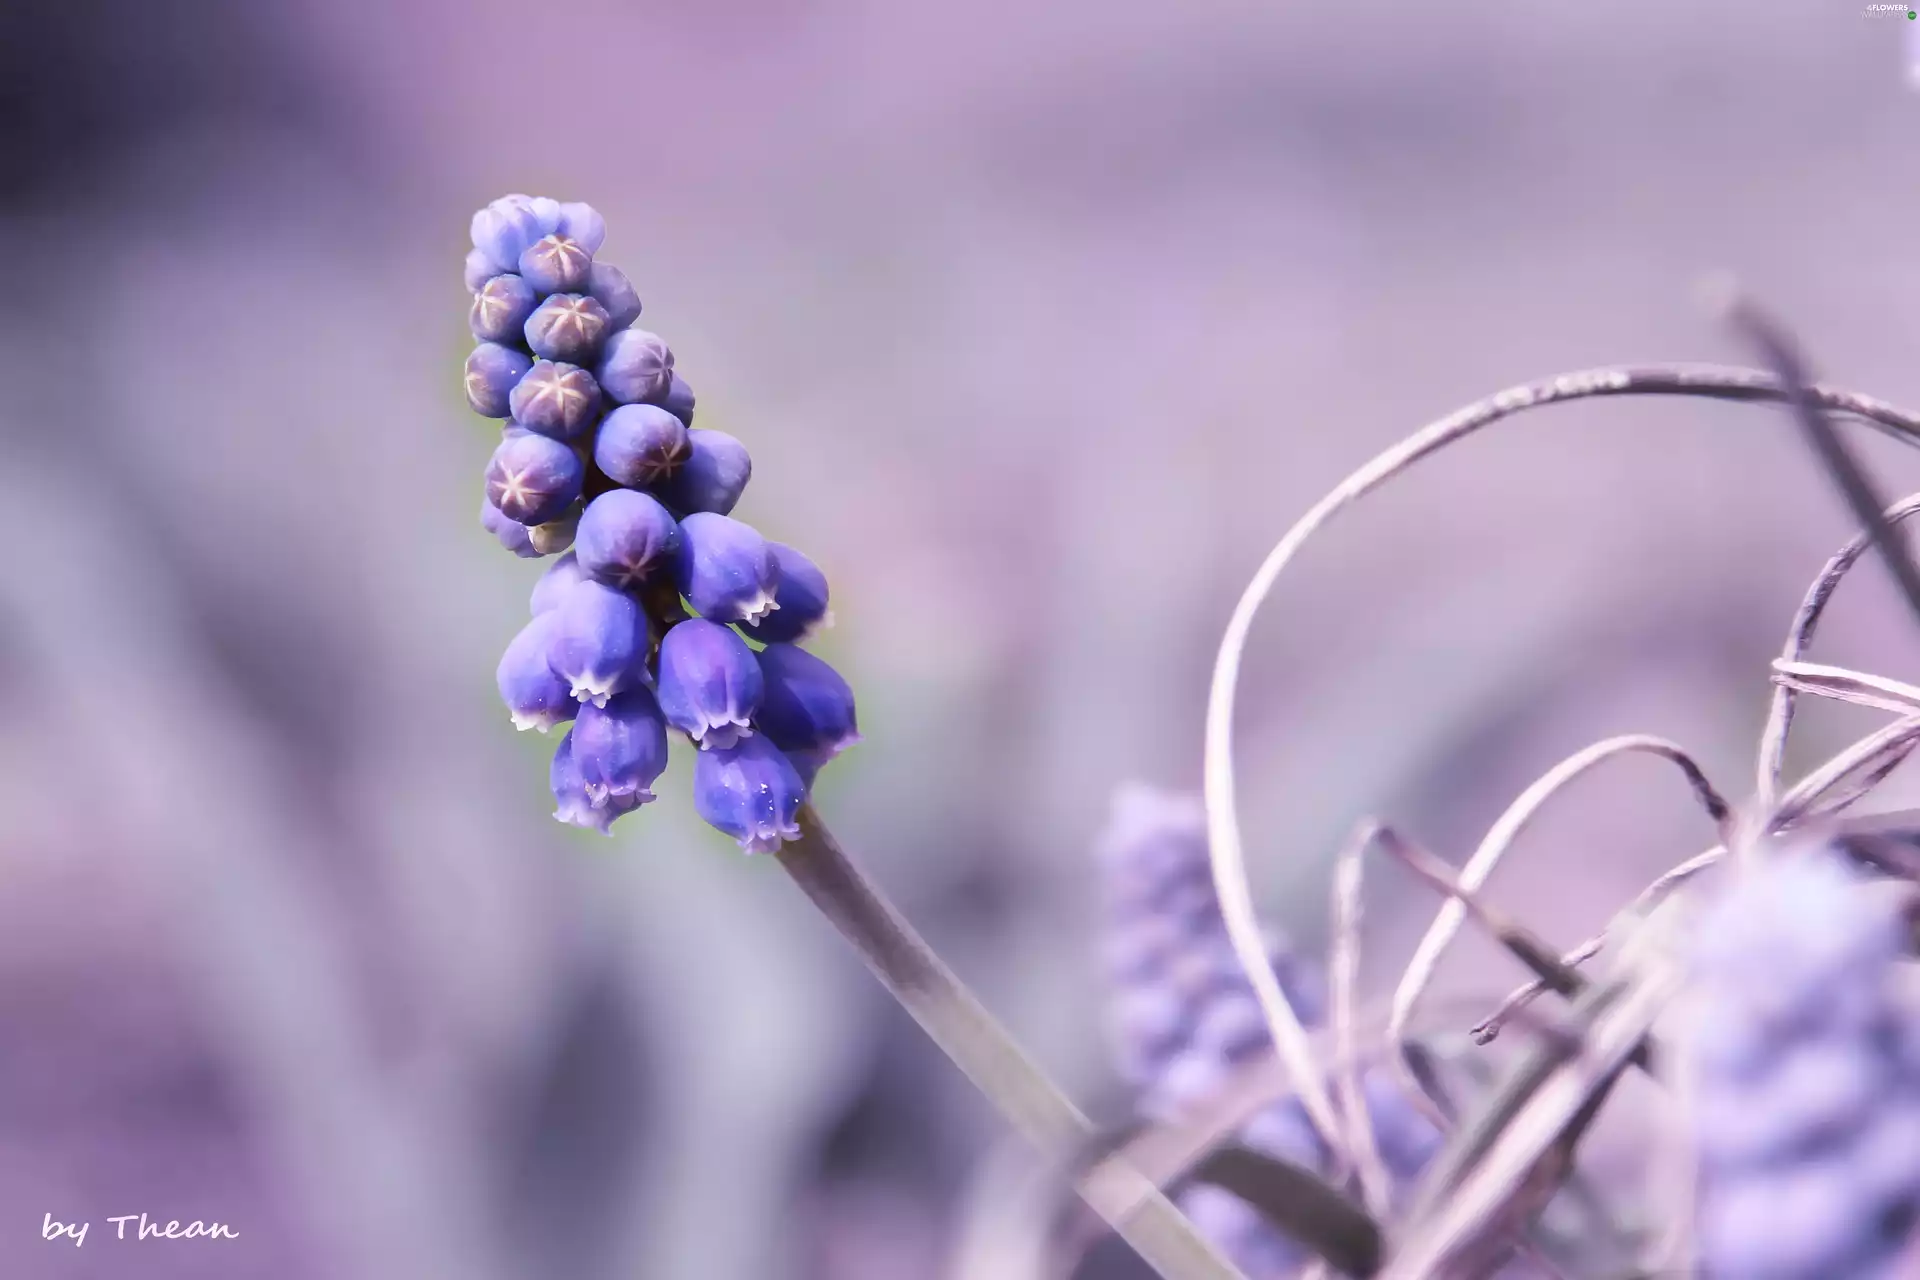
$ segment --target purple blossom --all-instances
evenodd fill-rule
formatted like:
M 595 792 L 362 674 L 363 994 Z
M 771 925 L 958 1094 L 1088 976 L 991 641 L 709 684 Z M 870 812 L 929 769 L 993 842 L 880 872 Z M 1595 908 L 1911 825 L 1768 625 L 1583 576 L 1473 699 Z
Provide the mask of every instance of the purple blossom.
M 518 271 L 532 291 L 543 295 L 576 292 L 586 285 L 593 262 L 592 253 L 576 241 L 562 234 L 548 234 L 524 251 L 518 261 Z
M 763 681 L 761 669 L 745 642 L 728 627 L 697 617 L 680 623 L 667 631 L 660 644 L 658 679 L 660 706 L 668 721 L 704 750 L 731 747 L 751 732 L 752 719 L 762 703 Z
M 550 787 L 556 802 L 555 818 L 563 823 L 611 835 L 610 824 L 642 802 L 632 796 L 608 796 L 603 804 L 596 806 L 588 794 L 583 776 L 573 750 L 573 732 L 569 731 L 556 748 L 550 769 Z
M 575 717 L 577 706 L 567 682 L 555 673 L 547 663 L 554 632 L 553 615 L 543 612 L 527 624 L 508 645 L 497 668 L 497 686 L 516 730 L 535 729 L 542 733 Z
M 567 590 L 550 614 L 558 620 L 547 659 L 556 673 L 568 680 L 573 697 L 603 707 L 610 696 L 651 680 L 644 663 L 649 638 L 646 620 L 640 607 L 629 595 L 590 579 Z
M 593 446 L 595 460 L 602 472 L 619 484 L 637 488 L 654 486 L 669 477 L 689 456 L 688 432 L 680 420 L 666 410 L 655 406 L 631 404 L 618 406 L 605 417 Z
M 527 527 L 508 518 L 490 500 L 483 498 L 479 522 L 488 532 L 493 534 L 504 548 L 523 558 L 535 558 L 542 554 L 533 548 Z
M 569 552 L 556 560 L 535 583 L 530 596 L 529 606 L 531 615 L 540 615 L 556 607 L 565 593 L 588 576 L 579 564 L 576 553 Z
M 757 656 L 765 687 L 757 718 L 758 727 L 783 751 L 808 753 L 811 758 L 825 762 L 860 741 L 853 693 L 845 680 L 825 661 L 791 644 L 769 644 Z
M 595 262 L 590 269 L 584 290 L 604 307 L 609 315 L 609 332 L 627 329 L 642 313 L 642 302 L 628 276 L 617 267 L 604 263 Z
M 670 566 L 679 541 L 679 531 L 670 513 L 653 496 L 618 488 L 602 494 L 589 503 L 580 521 L 575 551 L 585 572 L 603 583 L 622 589 L 632 589 Z
M 601 402 L 600 389 L 590 373 L 581 367 L 563 361 L 537 360 L 512 389 L 508 401 L 514 421 L 529 430 L 561 440 L 573 440 L 591 425 Z
M 806 789 L 790 762 L 763 735 L 752 735 L 730 747 L 699 751 L 695 759 L 694 796 L 696 810 L 707 823 L 738 841 L 747 853 L 776 851 L 784 842 L 799 838 L 798 814 Z
M 764 644 L 781 643 L 801 643 L 830 624 L 828 584 L 825 575 L 814 562 L 790 546 L 769 541 L 776 565 L 775 600 L 778 608 L 759 623 L 742 627 L 751 638 Z
M 717 514 L 697 513 L 685 516 L 680 522 L 681 538 L 675 561 L 675 583 L 696 612 L 717 622 L 761 623 L 775 608 L 776 564 L 771 550 L 759 533 L 744 523 Z
M 580 496 L 585 471 L 579 456 L 564 444 L 531 432 L 507 433 L 492 456 L 485 477 L 487 499 L 509 518 L 528 525 L 541 524 L 558 517 Z
M 668 505 L 683 513 L 700 512 L 726 516 L 736 506 L 751 477 L 751 458 L 743 444 L 729 434 L 709 429 L 688 431 L 689 452 L 685 462 L 660 488 L 659 492 Z
M 464 386 L 468 402 L 473 411 L 487 418 L 506 418 L 511 411 L 510 396 L 516 386 L 532 367 L 532 360 L 523 353 L 497 343 L 480 343 L 470 354 L 465 363 Z
M 655 799 L 651 786 L 664 770 L 668 760 L 667 728 L 653 694 L 644 687 L 635 687 L 609 698 L 605 706 L 582 705 L 572 736 L 572 753 L 587 799 L 597 809 L 616 804 L 627 810 Z
M 609 330 L 609 318 L 604 308 L 592 298 L 576 293 L 557 293 L 545 299 L 530 315 L 523 328 L 526 344 L 536 355 L 546 359 L 584 365 L 595 359 Z
M 539 300 L 533 287 L 519 275 L 503 274 L 489 278 L 473 296 L 469 316 L 470 330 L 476 340 L 507 344 L 519 342 L 525 324 Z
M 673 352 L 659 336 L 646 330 L 628 328 L 614 333 L 607 340 L 597 371 L 598 378 L 608 396 L 621 404 L 651 402 L 666 391 L 670 384 L 674 363 Z

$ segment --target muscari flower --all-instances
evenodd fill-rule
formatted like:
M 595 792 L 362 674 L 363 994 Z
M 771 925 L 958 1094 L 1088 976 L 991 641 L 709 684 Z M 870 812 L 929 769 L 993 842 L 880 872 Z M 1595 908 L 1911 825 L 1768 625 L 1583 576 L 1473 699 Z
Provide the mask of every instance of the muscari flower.
M 654 497 L 630 490 L 616 488 L 593 499 L 580 519 L 574 551 L 585 573 L 607 585 L 625 590 L 635 588 L 670 566 L 679 541 L 679 530 L 670 513 Z
M 534 558 L 542 554 L 533 548 L 529 531 L 526 526 L 508 518 L 489 499 L 483 498 L 480 519 L 481 526 L 494 535 L 503 547 L 523 558 Z
M 743 624 L 743 632 L 763 644 L 804 642 L 816 631 L 830 625 L 828 584 L 825 575 L 813 561 L 790 546 L 769 541 L 774 558 L 776 578 L 774 592 L 777 609 L 757 624 Z
M 681 420 L 662 407 L 628 403 L 609 412 L 600 427 L 593 452 L 597 467 L 616 483 L 636 488 L 653 486 L 668 478 L 687 459 L 689 452 L 689 433 Z
M 497 668 L 497 686 L 516 730 L 535 729 L 542 733 L 575 717 L 578 706 L 567 681 L 554 672 L 547 661 L 554 634 L 554 615 L 541 612 L 510 641 Z
M 584 291 L 601 304 L 608 314 L 609 333 L 625 329 L 641 315 L 643 309 L 641 300 L 629 278 L 620 269 L 609 264 L 594 262 L 589 270 Z
M 776 566 L 770 547 L 758 532 L 741 522 L 713 513 L 696 513 L 685 516 L 680 523 L 681 536 L 674 567 L 675 583 L 696 612 L 714 621 L 759 623 L 777 607 L 774 597 Z
M 586 797 L 596 809 L 619 803 L 624 811 L 655 799 L 651 787 L 669 762 L 666 724 L 652 691 L 638 686 L 609 698 L 604 707 L 582 704 L 572 735 L 572 756 Z
M 807 790 L 789 760 L 763 736 L 758 734 L 741 739 L 732 746 L 697 752 L 695 764 L 694 797 L 697 813 L 709 824 L 734 838 L 747 853 L 770 852 L 799 836 L 798 812 Z
M 1204 808 L 1199 799 L 1132 785 L 1118 791 L 1112 819 L 1097 848 L 1110 927 L 1106 966 L 1115 989 L 1108 1022 L 1122 1075 L 1138 1090 L 1141 1113 L 1160 1121 L 1183 1122 L 1214 1098 L 1236 1070 L 1274 1051 L 1264 1016 L 1232 949 L 1211 883 Z M 1307 1260 L 1306 1252 L 1235 1196 L 1204 1185 L 1185 1190 L 1178 1199 L 1200 1230 L 1252 1280 L 1290 1279 Z M 1362 1077 L 1362 1091 L 1383 1163 L 1404 1190 L 1438 1150 L 1442 1137 L 1384 1069 L 1375 1067 Z M 1298 1099 L 1287 1098 L 1263 1108 L 1238 1135 L 1250 1148 L 1325 1173 L 1332 1159 Z M 1269 957 L 1282 989 L 1304 1022 L 1316 1022 L 1325 1010 L 1319 979 L 1277 935 L 1269 941 Z
M 778 643 L 765 646 L 756 657 L 765 684 L 756 723 L 777 746 L 790 753 L 801 753 L 822 763 L 860 741 L 853 693 L 845 680 L 825 661 L 793 645 Z
M 573 733 L 571 729 L 558 745 L 550 767 L 550 788 L 556 802 L 555 818 L 563 823 L 611 835 L 611 823 L 643 802 L 635 795 L 616 796 L 608 794 L 603 803 L 596 805 L 588 793 L 586 784 L 574 754 Z
M 585 470 L 578 456 L 566 445 L 536 433 L 507 432 L 492 456 L 486 474 L 486 494 L 493 505 L 509 518 L 528 525 L 543 524 L 560 516 L 580 495 Z
M 688 428 L 693 428 L 696 402 L 692 388 L 676 370 L 672 375 L 667 389 L 657 403 L 676 417 Z
M 570 237 L 555 233 L 544 237 L 527 248 L 518 259 L 518 271 L 532 291 L 543 295 L 577 292 L 587 284 L 593 262 L 592 253 Z
M 1696 1225 L 1701 1259 L 1715 1276 L 1767 1276 L 1787 1280 L 1861 1280 L 1879 1276 L 1912 1241 L 1920 1207 L 1920 1000 L 1916 1002 L 1901 905 L 1824 846 L 1799 844 L 1780 848 L 1735 884 L 1710 911 L 1693 937 L 1690 975 L 1696 1015 L 1686 1022 L 1686 1061 L 1693 1083 L 1692 1133 L 1700 1163 Z
M 673 352 L 658 335 L 644 330 L 628 328 L 614 333 L 608 338 L 596 374 L 608 397 L 622 404 L 649 402 L 664 394 L 670 386 L 674 363 Z
M 523 353 L 497 343 L 483 342 L 467 357 L 464 379 L 465 390 L 470 407 L 484 418 L 507 418 L 511 410 L 510 399 L 512 391 L 532 367 L 532 361 Z
M 668 505 L 683 513 L 708 513 L 726 516 L 737 504 L 751 477 L 751 459 L 744 445 L 734 437 L 716 430 L 702 429 L 688 431 L 688 454 L 677 470 L 660 485 L 659 492 Z
M 538 303 L 538 295 L 530 283 L 518 275 L 504 274 L 489 278 L 475 294 L 470 305 L 470 330 L 477 341 L 499 343 L 516 343 L 520 341 L 525 323 Z
M 600 388 L 587 370 L 566 362 L 541 359 L 534 362 L 509 392 L 508 405 L 514 421 L 529 430 L 564 441 L 575 439 L 591 425 L 601 403 Z
M 599 302 L 582 294 L 558 293 L 546 298 L 531 314 L 523 327 L 526 344 L 534 354 L 545 359 L 586 365 L 595 359 L 609 329 L 609 316 Z
M 662 639 L 659 654 L 658 683 L 660 706 L 668 721 L 704 750 L 730 747 L 751 733 L 754 714 L 761 709 L 764 684 L 761 668 L 745 642 L 728 627 L 698 617 L 673 626 Z
M 539 615 L 557 607 L 563 595 L 575 585 L 588 577 L 574 553 L 569 552 L 554 561 L 536 582 L 529 599 L 529 615 Z
M 556 673 L 569 681 L 571 696 L 603 707 L 610 696 L 636 685 L 652 683 L 644 662 L 648 641 L 647 621 L 638 603 L 630 596 L 597 581 L 586 580 L 566 591 L 550 614 L 557 619 L 547 659 Z

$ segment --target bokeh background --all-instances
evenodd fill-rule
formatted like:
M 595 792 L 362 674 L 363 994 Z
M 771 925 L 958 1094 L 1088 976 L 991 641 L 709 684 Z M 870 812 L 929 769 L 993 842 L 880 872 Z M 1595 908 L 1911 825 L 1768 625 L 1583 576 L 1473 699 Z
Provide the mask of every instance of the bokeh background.
M 1322 489 L 1414 426 L 1506 384 L 1600 362 L 1744 358 L 1695 300 L 1704 273 L 1731 269 L 1802 334 L 1824 376 L 1897 401 L 1919 401 L 1920 183 L 1903 27 L 1847 0 L 1339 5 L 1128 0 L 616 4 L 606 0 L 6 0 L 0 7 L 0 411 L 11 549 L 0 572 L 0 1274 L 28 1277 L 896 1280 L 942 1274 L 967 1180 L 1002 1128 L 778 873 L 699 824 L 679 784 L 607 842 L 550 821 L 542 742 L 511 733 L 490 682 L 536 569 L 501 554 L 474 519 L 491 433 L 460 401 L 468 213 L 509 189 L 594 201 L 711 423 L 750 443 L 757 474 L 740 514 L 828 569 L 839 623 L 821 649 L 856 682 L 868 742 L 824 774 L 819 803 L 853 852 L 1036 1054 L 1100 1116 L 1121 1114 L 1100 1038 L 1088 848 L 1122 779 L 1195 787 L 1211 653 L 1236 594 L 1269 545 Z M 1356 818 L 1382 813 L 1457 858 L 1529 778 L 1593 738 L 1640 729 L 1690 744 L 1725 790 L 1745 794 L 1771 656 L 1794 603 L 1848 524 L 1779 412 L 1687 402 L 1572 407 L 1522 419 L 1433 462 L 1338 522 L 1283 583 L 1255 634 L 1240 713 L 1243 815 L 1265 910 L 1308 948 L 1325 939 L 1326 861 Z M 1654 871 L 1713 842 L 1676 778 L 1632 762 L 1588 781 L 1532 831 L 1495 895 L 1560 943 L 1577 942 Z M 1836 605 L 1822 655 L 1897 673 L 1920 657 L 1876 565 Z M 1436 903 L 1384 871 L 1369 900 L 1367 984 L 1387 984 Z M 232 1223 L 236 1242 L 115 1243 L 106 1217 L 137 1213 Z M 1444 973 L 1448 993 L 1497 995 L 1518 975 L 1492 947 L 1470 941 Z M 1850 739 L 1860 723 L 1814 711 L 1795 761 Z M 1890 490 L 1920 486 L 1911 456 L 1869 448 Z M 84 1247 L 41 1241 L 44 1216 L 95 1224 Z

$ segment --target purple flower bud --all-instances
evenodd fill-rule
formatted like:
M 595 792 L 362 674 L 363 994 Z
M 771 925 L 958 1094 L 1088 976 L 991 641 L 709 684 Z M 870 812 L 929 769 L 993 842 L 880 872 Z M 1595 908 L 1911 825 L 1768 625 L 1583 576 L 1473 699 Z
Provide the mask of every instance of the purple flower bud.
M 503 547 L 523 558 L 536 558 L 541 554 L 533 548 L 527 527 L 508 518 L 489 499 L 483 498 L 480 520 L 482 527 L 494 535 Z
M 596 357 L 609 328 L 607 311 L 596 301 L 581 294 L 559 293 L 549 297 L 534 310 L 524 325 L 524 335 L 528 346 L 536 355 L 549 360 L 586 364 Z
M 476 340 L 500 343 L 513 343 L 520 339 L 525 323 L 537 304 L 538 299 L 531 285 L 519 275 L 504 274 L 491 277 L 475 294 L 470 307 L 470 329 Z
M 552 235 L 559 230 L 562 217 L 561 206 L 558 201 L 545 197 L 522 197 L 515 197 L 532 215 L 535 225 L 542 236 Z
M 721 515 L 698 513 L 686 516 L 680 523 L 681 537 L 675 561 L 675 581 L 696 612 L 717 622 L 759 622 L 774 610 L 775 563 L 771 549 L 759 533 L 746 524 Z
M 465 287 L 471 293 L 477 292 L 496 272 L 491 260 L 485 252 L 477 248 L 469 251 L 465 259 L 464 278 Z
M 609 585 L 630 590 L 670 565 L 679 539 L 678 529 L 669 511 L 650 495 L 618 488 L 595 497 L 580 520 L 576 550 L 581 566 L 589 575 Z
M 573 697 L 603 707 L 611 695 L 651 681 L 645 665 L 649 637 L 645 617 L 639 605 L 630 597 L 599 582 L 587 580 L 566 591 L 550 614 L 558 620 L 547 659 L 557 674 L 569 680 Z
M 584 291 L 602 304 L 608 314 L 610 331 L 624 330 L 642 314 L 643 306 L 635 288 L 624 272 L 610 264 L 596 262 L 591 266 Z
M 529 287 L 541 295 L 577 292 L 586 284 L 592 264 L 592 254 L 577 242 L 563 235 L 549 234 L 530 246 L 518 259 L 519 272 Z
M 815 563 L 792 547 L 776 542 L 769 542 L 776 564 L 775 598 L 778 608 L 761 622 L 744 628 L 751 638 L 764 644 L 803 642 L 818 630 L 830 625 L 828 586 L 825 576 Z
M 644 687 L 635 687 L 610 698 L 603 709 L 590 704 L 580 706 L 579 717 L 572 734 L 574 760 L 590 803 L 599 808 L 618 802 L 630 809 L 655 799 L 651 786 L 668 764 L 668 746 L 665 723 L 652 693 Z
M 580 566 L 575 553 L 569 552 L 556 560 L 536 582 L 530 597 L 530 613 L 535 616 L 546 613 L 557 606 L 565 593 L 588 576 Z
M 581 202 L 557 204 L 555 229 L 582 245 L 589 254 L 597 254 L 604 243 L 607 232 L 605 220 L 591 205 Z
M 582 506 L 577 500 L 565 513 L 553 520 L 541 524 L 528 526 L 527 532 L 530 544 L 536 554 L 541 556 L 553 555 L 568 550 L 573 544 L 582 512 Z
M 550 770 L 550 786 L 557 805 L 554 817 L 561 822 L 611 835 L 610 826 L 616 819 L 635 808 L 640 802 L 634 798 L 609 796 L 602 805 L 596 806 L 587 793 L 585 781 L 573 752 L 573 734 L 570 730 L 557 747 Z
M 660 706 L 668 722 L 703 749 L 728 748 L 751 733 L 751 723 L 763 695 L 763 676 L 752 651 L 731 628 L 703 619 L 691 619 L 669 628 L 660 645 L 658 680 Z
M 685 462 L 661 487 L 661 497 L 671 506 L 684 513 L 705 512 L 721 515 L 729 514 L 738 502 L 751 476 L 751 459 L 744 445 L 731 435 L 716 430 L 704 429 L 689 432 L 689 454 Z
M 601 471 L 618 483 L 631 487 L 648 487 L 664 481 L 689 455 L 688 433 L 681 421 L 665 409 L 655 406 L 630 404 L 619 406 L 607 415 L 595 439 L 594 458 Z
M 697 752 L 695 764 L 694 797 L 696 810 L 710 825 L 736 839 L 747 853 L 771 852 L 799 836 L 798 813 L 805 789 L 789 761 L 761 735 L 755 734 L 729 747 Z
M 600 404 L 600 389 L 587 369 L 568 363 L 543 359 L 535 362 L 509 393 L 508 405 L 515 421 L 526 429 L 561 440 L 572 440 L 591 424 Z
M 494 201 L 474 214 L 470 224 L 471 239 L 475 249 L 484 254 L 496 273 L 514 272 L 521 254 L 544 234 L 531 210 L 509 197 Z
M 825 661 L 791 644 L 769 644 L 756 656 L 766 685 L 756 722 L 767 737 L 784 751 L 809 753 L 825 761 L 860 741 L 853 693 L 844 679 Z
M 651 401 L 664 394 L 670 383 L 674 360 L 671 350 L 659 336 L 645 330 L 629 328 L 614 333 L 606 340 L 605 349 L 597 370 L 597 376 L 607 395 L 619 403 L 635 403 Z
M 470 407 L 484 418 L 506 418 L 510 412 L 510 394 L 517 384 L 532 367 L 532 362 L 525 354 L 497 343 L 481 343 L 467 358 L 464 377 L 466 393 Z
M 659 400 L 659 405 L 675 416 L 689 429 L 694 425 L 695 399 L 693 390 L 678 372 L 674 372 L 666 391 Z
M 578 456 L 566 445 L 535 433 L 507 433 L 495 451 L 486 473 L 486 497 L 506 516 L 523 524 L 540 524 L 561 516 L 580 494 L 585 470 Z
M 526 625 L 507 646 L 496 672 L 498 691 L 509 710 L 514 727 L 519 730 L 535 729 L 544 734 L 556 725 L 573 719 L 578 708 L 567 683 L 552 671 L 546 658 L 554 635 L 553 616 L 542 613 Z

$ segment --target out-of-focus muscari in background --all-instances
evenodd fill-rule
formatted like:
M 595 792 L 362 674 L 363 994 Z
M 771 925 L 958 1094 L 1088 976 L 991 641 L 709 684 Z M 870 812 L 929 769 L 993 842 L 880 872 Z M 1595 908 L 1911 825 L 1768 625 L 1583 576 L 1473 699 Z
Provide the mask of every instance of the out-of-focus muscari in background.
M 1089 846 L 1121 779 L 1194 786 L 1210 655 L 1236 592 L 1270 543 L 1327 484 L 1416 424 L 1509 382 L 1601 362 L 1739 358 L 1692 301 L 1702 272 L 1729 268 L 1800 330 L 1825 376 L 1899 401 L 1920 398 L 1919 176 L 1902 28 L 1844 2 L 1537 5 L 708 3 L 16 0 L 0 9 L 0 414 L 6 469 L 0 798 L 0 1274 L 27 1277 L 515 1277 L 881 1280 L 937 1273 L 967 1172 L 1001 1127 L 776 871 L 701 825 L 678 787 L 604 843 L 547 819 L 543 747 L 510 731 L 491 678 L 538 568 L 503 557 L 472 516 L 493 433 L 460 400 L 467 215 L 505 190 L 592 201 L 712 424 L 750 444 L 757 475 L 740 515 L 827 569 L 838 623 L 819 647 L 860 690 L 866 743 L 824 776 L 819 804 L 861 860 L 1050 1069 L 1107 1116 L 1117 1099 L 1099 1029 Z M 1354 820 L 1379 811 L 1456 855 L 1533 773 L 1592 738 L 1635 729 L 1678 737 L 1737 795 L 1787 614 L 1848 523 L 1778 411 L 1691 403 L 1585 405 L 1527 419 L 1436 462 L 1334 527 L 1256 628 L 1242 713 L 1242 812 L 1265 910 L 1308 945 L 1324 937 L 1325 864 Z M 1679 785 L 1632 763 L 1593 779 L 1535 830 L 1496 894 L 1554 940 L 1574 943 L 1653 872 L 1713 841 Z M 1848 588 L 1825 632 L 1829 653 L 1896 675 L 1920 656 L 1875 567 Z M 1381 873 L 1368 917 L 1370 987 L 1395 972 L 1432 899 Z M 228 1222 L 237 1242 L 115 1242 L 109 1216 Z M 1453 994 L 1504 990 L 1511 963 L 1476 941 L 1444 973 Z M 1817 710 L 1797 751 L 1832 749 L 1855 725 Z M 41 1241 L 45 1216 L 95 1224 L 84 1246 Z M 1874 445 L 1888 488 L 1912 489 L 1920 468 Z

